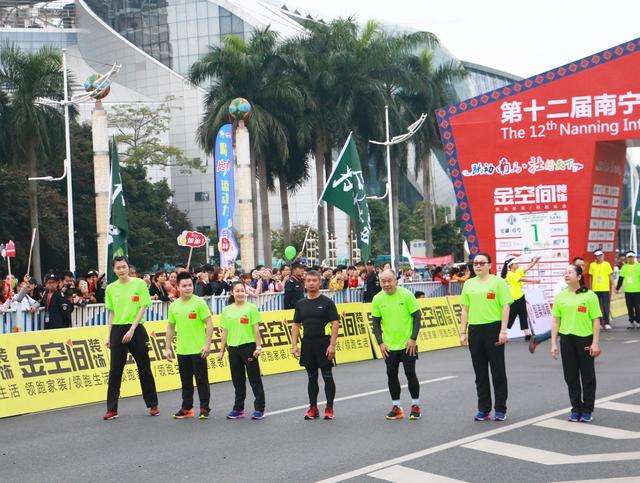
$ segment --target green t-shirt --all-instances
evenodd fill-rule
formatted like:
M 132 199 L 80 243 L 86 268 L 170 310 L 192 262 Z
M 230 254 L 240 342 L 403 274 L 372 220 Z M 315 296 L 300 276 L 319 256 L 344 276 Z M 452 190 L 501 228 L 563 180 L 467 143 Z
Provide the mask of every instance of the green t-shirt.
M 602 314 L 597 296 L 594 292 L 590 290 L 582 293 L 576 293 L 568 288 L 559 293 L 555 298 L 552 311 L 553 316 L 560 321 L 559 330 L 559 334 L 587 337 L 593 335 L 593 320 L 602 316 Z
M 519 268 L 514 271 L 508 271 L 505 279 L 508 285 L 512 299 L 517 300 L 524 296 L 521 279 L 525 277 L 525 272 L 523 268 Z
M 640 263 L 629 264 L 625 263 L 622 267 L 620 272 L 620 276 L 624 278 L 623 283 L 623 288 L 624 292 L 640 292 Z
M 481 282 L 478 277 L 471 278 L 464 283 L 461 295 L 461 303 L 467 307 L 468 311 L 468 324 L 475 325 L 493 323 L 502 320 L 502 312 L 504 306 L 513 302 L 506 280 L 491 274 L 485 282 Z
M 233 303 L 225 307 L 220 315 L 219 319 L 221 327 L 227 330 L 227 345 L 234 347 L 249 343 L 255 343 L 256 341 L 254 330 L 254 325 L 261 323 L 261 316 L 257 308 L 253 303 L 245 302 L 240 308 Z
M 127 283 L 121 283 L 118 279 L 107 286 L 105 293 L 105 304 L 106 308 L 114 312 L 113 325 L 119 325 L 132 324 L 137 314 L 142 307 L 148 307 L 152 305 L 152 301 L 150 297 L 148 288 L 145 282 L 141 279 L 131 277 Z M 140 322 L 142 324 L 145 320 L 144 314 Z
M 381 318 L 382 336 L 383 342 L 389 350 L 405 350 L 413 330 L 413 319 L 412 314 L 420 309 L 418 302 L 412 292 L 402 287 L 397 287 L 395 292 L 391 295 L 383 291 L 375 295 L 372 301 L 372 307 L 371 312 L 372 316 Z
M 169 323 L 174 324 L 176 332 L 176 353 L 180 355 L 190 355 L 199 354 L 206 343 L 206 319 L 211 316 L 211 312 L 207 303 L 201 298 L 193 294 L 189 300 L 185 301 L 179 298 L 170 304 L 168 311 L 168 319 Z

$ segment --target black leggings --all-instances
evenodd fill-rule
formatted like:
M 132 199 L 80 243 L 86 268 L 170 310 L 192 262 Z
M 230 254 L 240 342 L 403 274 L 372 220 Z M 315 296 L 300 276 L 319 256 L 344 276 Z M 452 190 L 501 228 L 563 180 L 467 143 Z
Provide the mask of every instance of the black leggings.
M 385 360 L 387 371 L 388 385 L 392 401 L 396 401 L 400 399 L 401 389 L 399 378 L 399 366 L 402 362 L 410 394 L 413 399 L 419 399 L 420 385 L 417 377 L 415 368 L 417 356 L 409 356 L 404 349 L 395 351 L 389 351 L 389 355 Z
M 524 295 L 522 297 L 516 300 L 511 304 L 508 322 L 508 328 L 512 327 L 516 317 L 519 317 L 520 328 L 524 331 L 529 329 L 528 321 L 528 317 L 526 305 L 526 301 Z
M 628 312 L 629 322 L 634 323 L 632 322 L 640 323 L 640 292 L 625 292 L 625 300 Z
M 332 373 L 332 366 L 326 366 L 321 368 L 320 369 L 324 382 L 325 393 L 327 402 L 326 407 L 333 407 L 336 390 L 335 382 Z M 317 406 L 317 399 L 319 391 L 318 374 L 318 367 L 305 367 L 308 375 L 308 391 L 310 406 Z

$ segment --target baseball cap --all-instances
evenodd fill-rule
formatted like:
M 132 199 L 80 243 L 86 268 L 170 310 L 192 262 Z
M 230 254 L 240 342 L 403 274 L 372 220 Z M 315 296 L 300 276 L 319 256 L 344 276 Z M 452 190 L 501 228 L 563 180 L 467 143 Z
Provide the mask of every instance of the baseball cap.
M 593 252 L 593 255 L 597 257 L 597 256 L 601 256 L 605 254 L 604 253 L 601 249 L 598 249 Z
M 53 273 L 51 273 L 47 275 L 46 274 L 45 281 L 46 282 L 50 280 L 59 281 L 59 277 L 55 274 Z
M 371 260 L 369 260 L 365 263 L 368 265 L 374 265 L 374 261 L 370 259 Z
M 99 273 L 95 270 L 91 270 L 89 271 L 88 271 L 86 276 L 88 277 L 97 276 L 95 277 L 99 276 Z

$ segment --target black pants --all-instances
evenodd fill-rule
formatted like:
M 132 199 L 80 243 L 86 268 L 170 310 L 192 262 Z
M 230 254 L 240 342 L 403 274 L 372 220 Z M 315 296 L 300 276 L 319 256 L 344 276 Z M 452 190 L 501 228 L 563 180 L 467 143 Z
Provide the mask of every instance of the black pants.
M 177 356 L 182 389 L 182 409 L 188 410 L 193 408 L 193 401 L 194 387 L 193 382 L 195 377 L 200 404 L 200 408 L 209 410 L 210 398 L 210 388 L 208 374 L 207 359 L 202 358 L 200 354 L 184 355 Z
M 254 396 L 254 409 L 260 411 L 264 411 L 265 407 L 265 396 L 260 371 L 258 359 L 253 354 L 256 347 L 256 343 L 249 343 L 234 347 L 229 345 L 228 350 L 229 362 L 232 380 L 235 391 L 235 399 L 233 409 L 237 411 L 243 411 L 246 397 L 246 377 L 248 377 Z
M 625 292 L 625 300 L 628 312 L 629 322 L 633 322 L 640 323 L 640 292 Z
M 476 378 L 476 387 L 478 399 L 478 410 L 484 412 L 490 412 L 492 403 L 489 376 L 490 367 L 495 399 L 495 411 L 506 412 L 506 404 L 508 393 L 507 377 L 505 367 L 505 345 L 496 346 L 500 332 L 501 322 L 495 322 L 487 324 L 474 324 L 468 326 L 468 334 L 469 348 Z
M 594 293 L 597 295 L 602 313 L 601 324 L 603 326 L 610 323 L 610 291 L 598 291 Z
M 316 366 L 309 366 L 305 367 L 308 377 L 308 393 L 310 405 L 315 407 L 317 404 L 317 399 L 319 391 L 318 376 L 318 369 L 320 369 L 324 382 L 325 393 L 327 402 L 325 406 L 332 408 L 334 402 L 336 390 L 335 382 L 332 373 L 332 366 L 324 366 L 320 368 Z
M 107 410 L 117 411 L 122 376 L 129 351 L 137 364 L 142 393 L 146 406 L 150 408 L 158 405 L 157 393 L 154 379 L 151 369 L 149 356 L 148 335 L 143 325 L 138 325 L 131 340 L 126 344 L 122 344 L 122 338 L 132 325 L 112 325 L 110 340 L 110 367 L 107 396 Z
M 584 413 L 589 413 L 593 412 L 595 399 L 596 385 L 596 380 L 594 364 L 594 360 L 585 349 L 589 347 L 592 342 L 592 336 L 586 337 L 580 337 L 572 335 L 561 335 L 561 356 L 565 381 L 567 384 L 573 412 Z
M 420 387 L 415 368 L 416 361 L 418 357 L 417 354 L 414 356 L 407 355 L 406 350 L 397 350 L 395 351 L 389 351 L 389 355 L 385 360 L 387 371 L 388 385 L 392 401 L 396 401 L 400 399 L 401 389 L 399 378 L 399 366 L 402 362 L 407 381 L 410 394 L 413 400 L 419 398 Z
M 528 321 L 528 317 L 526 305 L 526 301 L 524 295 L 522 297 L 514 301 L 510 306 L 510 310 L 508 324 L 508 328 L 512 327 L 516 317 L 518 317 L 521 330 L 525 331 L 529 329 Z

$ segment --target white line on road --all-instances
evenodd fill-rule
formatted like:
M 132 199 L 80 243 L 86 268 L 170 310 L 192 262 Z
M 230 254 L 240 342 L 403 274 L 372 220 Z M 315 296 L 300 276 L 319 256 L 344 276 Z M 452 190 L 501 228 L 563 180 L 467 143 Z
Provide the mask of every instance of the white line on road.
M 383 389 L 360 393 L 335 399 L 334 402 L 339 402 L 383 393 L 388 392 L 388 388 Z M 273 411 L 266 413 L 266 416 L 271 416 L 300 410 L 308 408 L 308 404 Z M 419 381 L 419 385 L 423 385 L 457 378 L 459 376 L 445 376 L 429 380 Z M 317 404 L 325 404 L 327 401 L 321 401 Z M 407 385 L 402 385 L 401 388 L 407 388 Z
M 548 466 L 555 465 L 580 464 L 585 463 L 634 460 L 640 459 L 640 451 L 631 452 L 609 453 L 578 455 L 572 455 L 544 450 L 521 445 L 486 439 L 483 439 L 463 445 L 461 447 L 516 459 Z
M 565 408 L 542 415 L 487 431 L 435 446 L 367 466 L 320 481 L 319 483 L 330 483 L 342 481 L 364 475 L 390 466 L 397 465 L 429 455 L 470 443 L 478 440 L 524 427 L 549 418 L 555 417 L 568 412 L 570 408 Z M 633 395 L 640 393 L 640 387 L 619 393 L 597 400 L 597 404 Z
M 597 405 L 600 408 L 625 412 L 640 414 L 640 405 L 624 403 L 614 402 L 605 402 Z
M 640 339 L 631 339 L 633 340 L 628 340 L 621 343 L 627 344 L 630 344 L 639 342 L 640 340 Z
M 438 475 L 421 471 L 411 468 L 396 465 L 367 475 L 367 476 L 396 483 L 465 483 L 461 480 L 453 479 Z
M 634 476 L 632 477 L 627 477 L 609 478 L 601 479 L 579 480 L 572 480 L 557 482 L 555 483 L 622 483 L 631 482 L 636 483 L 640 480 L 640 476 Z
M 617 440 L 640 439 L 640 432 L 621 429 L 593 424 L 577 424 L 573 422 L 553 418 L 536 423 L 533 425 L 535 426 L 554 429 L 593 436 Z

